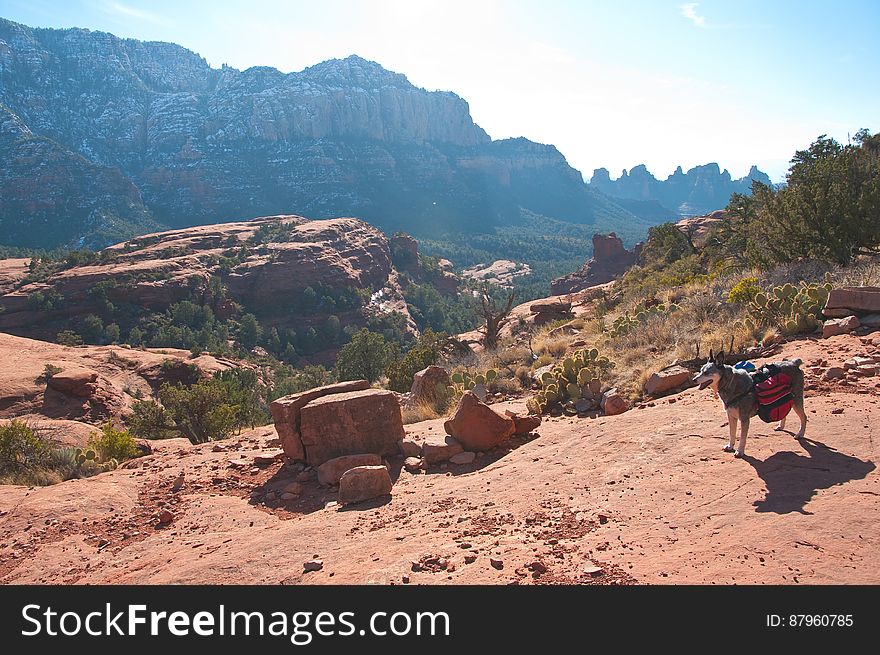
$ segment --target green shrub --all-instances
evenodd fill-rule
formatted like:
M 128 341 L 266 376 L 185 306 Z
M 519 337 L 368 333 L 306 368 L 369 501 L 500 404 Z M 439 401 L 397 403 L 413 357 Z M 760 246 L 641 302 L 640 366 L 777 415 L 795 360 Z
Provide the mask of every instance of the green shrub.
M 100 433 L 93 433 L 88 443 L 89 450 L 86 454 L 86 459 L 93 459 L 101 463 L 109 462 L 113 460 L 120 462 L 137 457 L 139 453 L 136 441 L 127 430 L 116 430 L 109 421 L 102 426 Z M 87 456 L 91 450 L 95 453 L 93 457 Z
M 9 424 L 0 426 L 0 474 L 14 474 L 29 470 L 47 467 L 50 462 L 52 447 L 48 441 L 43 438 L 24 422 L 20 420 L 13 420 Z
M 82 337 L 74 331 L 67 329 L 56 334 L 56 342 L 61 345 L 74 346 L 82 345 L 83 341 Z
M 336 368 L 339 380 L 350 380 L 365 379 L 372 383 L 379 379 L 394 356 L 394 350 L 382 334 L 371 332 L 365 328 L 353 336 L 351 341 L 342 348 L 337 357 Z
M 37 379 L 35 382 L 38 384 L 42 383 L 46 383 L 56 374 L 62 372 L 63 368 L 50 364 L 45 364 L 43 372 Z
M 160 390 L 160 399 L 178 429 L 194 443 L 201 443 L 230 437 L 237 426 L 237 407 L 229 403 L 223 388 L 212 380 L 203 380 L 188 388 L 182 385 L 164 384 Z
M 385 373 L 389 380 L 388 388 L 402 393 L 410 390 L 415 373 L 422 370 L 438 361 L 445 334 L 436 334 L 431 329 L 427 329 L 413 346 L 402 358 L 394 360 L 387 368 Z
M 761 291 L 756 277 L 748 277 L 743 279 L 731 288 L 726 301 L 730 304 L 744 304 L 751 303 Z
M 150 400 L 135 402 L 132 407 L 132 414 L 126 417 L 125 421 L 130 432 L 136 436 L 149 439 L 161 439 L 179 436 L 180 432 L 176 427 L 172 418 L 164 408 L 156 402 Z
M 327 385 L 335 381 L 335 377 L 332 372 L 319 365 L 313 365 L 307 366 L 302 369 L 295 369 L 289 365 L 281 364 L 275 368 L 272 375 L 273 383 L 267 399 L 269 401 L 288 395 Z

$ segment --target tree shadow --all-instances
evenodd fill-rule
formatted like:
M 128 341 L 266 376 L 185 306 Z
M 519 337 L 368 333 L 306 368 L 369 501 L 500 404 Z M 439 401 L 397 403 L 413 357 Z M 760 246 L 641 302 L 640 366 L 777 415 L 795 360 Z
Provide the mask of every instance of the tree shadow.
M 790 451 L 779 451 L 762 461 L 748 456 L 743 460 L 751 464 L 767 486 L 766 498 L 753 502 L 757 512 L 770 512 L 781 514 L 796 512 L 811 515 L 804 507 L 820 489 L 825 489 L 854 480 L 863 479 L 876 468 L 875 463 L 844 454 L 821 442 L 804 437 L 797 442 L 807 452 L 807 456 Z

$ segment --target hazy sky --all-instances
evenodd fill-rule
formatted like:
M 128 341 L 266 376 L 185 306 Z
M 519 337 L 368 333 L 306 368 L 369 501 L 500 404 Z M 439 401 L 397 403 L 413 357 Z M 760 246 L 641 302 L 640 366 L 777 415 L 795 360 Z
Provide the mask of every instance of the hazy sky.
M 754 162 L 777 181 L 783 178 L 792 154 L 825 132 L 843 141 L 860 128 L 880 130 L 880 2 L 873 0 L 707 0 L 687 3 L 661 0 L 290 0 L 208 1 L 166 0 L 0 0 L 1 17 L 40 27 L 83 27 L 140 39 L 173 41 L 199 53 L 214 67 L 225 63 L 241 69 L 256 65 L 271 65 L 285 72 L 296 71 L 326 59 L 357 54 L 403 74 L 420 87 L 455 91 L 469 102 L 473 119 L 494 138 L 517 136 L 555 145 L 588 180 L 594 168 L 607 167 L 613 176 L 642 162 L 660 179 L 680 165 L 686 168 L 713 161 L 740 178 Z

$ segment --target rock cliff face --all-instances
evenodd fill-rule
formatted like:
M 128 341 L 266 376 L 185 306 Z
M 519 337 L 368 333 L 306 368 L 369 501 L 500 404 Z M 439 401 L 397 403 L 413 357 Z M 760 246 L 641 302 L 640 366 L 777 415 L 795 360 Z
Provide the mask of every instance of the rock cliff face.
M 225 221 L 228 217 L 299 213 L 316 217 L 356 215 L 386 230 L 403 229 L 422 237 L 451 231 L 485 231 L 519 216 L 520 208 L 566 220 L 591 223 L 598 215 L 626 221 L 634 215 L 589 189 L 556 149 L 519 138 L 495 142 L 470 118 L 467 102 L 451 92 L 429 92 L 411 85 L 405 77 L 356 56 L 325 62 L 289 75 L 268 67 L 213 69 L 200 56 L 174 44 L 141 42 L 83 29 L 35 29 L 0 19 L 0 137 L 11 154 L 0 166 L 0 242 L 31 246 L 104 245 L 155 229 L 154 221 L 174 228 Z
M 734 180 L 726 169 L 722 172 L 716 162 L 693 168 L 684 173 L 680 167 L 664 181 L 657 180 L 643 165 L 636 166 L 628 172 L 624 170 L 618 180 L 611 180 L 608 170 L 604 168 L 596 169 L 590 181 L 591 186 L 612 197 L 632 201 L 655 202 L 680 216 L 704 214 L 725 208 L 732 193 L 750 194 L 752 180 L 771 185 L 771 179 L 753 165 L 747 176 Z
M 387 240 L 379 230 L 355 218 L 343 218 L 311 221 L 297 216 L 276 216 L 219 225 L 210 225 L 141 236 L 103 250 L 95 262 L 58 271 L 43 280 L 9 286 L 0 299 L 0 330 L 49 338 L 76 317 L 99 312 L 105 300 L 117 305 L 161 313 L 174 303 L 186 300 L 215 307 L 214 311 L 221 314 L 230 303 L 237 303 L 257 315 L 266 326 L 299 328 L 326 319 L 328 311 L 307 314 L 301 305 L 307 287 L 335 289 L 381 289 L 382 307 L 368 305 L 341 315 L 344 323 L 362 323 L 364 312 L 394 309 L 408 316 L 396 277 Z M 35 307 L 35 295 L 59 298 L 52 308 Z M 226 295 L 224 302 L 215 297 L 217 280 L 221 282 Z M 9 276 L 19 270 L 12 267 Z
M 625 250 L 622 242 L 613 232 L 607 235 L 593 234 L 593 257 L 579 270 L 568 275 L 555 279 L 551 283 L 551 294 L 556 295 L 568 294 L 583 290 L 589 287 L 607 283 L 619 277 L 637 261 L 639 245 L 632 251 Z

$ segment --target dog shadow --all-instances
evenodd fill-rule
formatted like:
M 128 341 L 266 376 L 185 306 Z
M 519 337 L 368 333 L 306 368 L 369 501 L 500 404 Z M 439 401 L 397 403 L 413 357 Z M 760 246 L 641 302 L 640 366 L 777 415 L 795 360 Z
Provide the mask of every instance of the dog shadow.
M 819 489 L 825 489 L 851 481 L 864 478 L 876 468 L 875 463 L 844 454 L 821 442 L 804 437 L 798 440 L 798 444 L 807 452 L 807 456 L 791 451 L 779 451 L 762 461 L 748 456 L 744 458 L 765 482 L 767 489 L 766 498 L 753 502 L 757 512 L 770 512 L 780 514 L 795 512 L 813 514 L 803 509 Z

